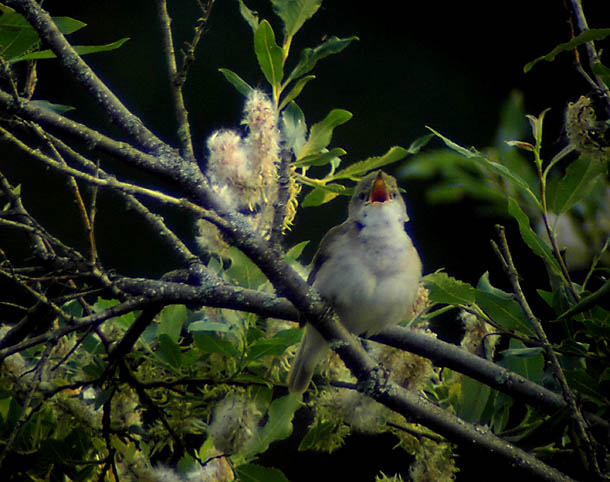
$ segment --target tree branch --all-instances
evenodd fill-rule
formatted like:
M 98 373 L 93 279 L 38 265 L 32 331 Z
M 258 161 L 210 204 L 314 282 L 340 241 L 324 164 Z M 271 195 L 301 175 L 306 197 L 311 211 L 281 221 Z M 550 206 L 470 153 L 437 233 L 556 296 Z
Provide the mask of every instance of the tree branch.
M 156 0 L 158 14 L 161 24 L 162 37 L 164 45 L 164 51 L 169 75 L 170 85 L 170 92 L 173 100 L 174 110 L 178 126 L 177 132 L 181 145 L 181 155 L 187 160 L 191 162 L 195 162 L 195 160 L 188 117 L 188 112 L 186 108 L 182 91 L 184 80 L 179 77 L 173 40 L 172 36 L 171 21 L 167 8 L 167 4 L 166 0 Z
M 361 346 L 346 330 L 326 303 L 322 303 L 319 296 L 294 270 L 283 258 L 277 256 L 273 249 L 265 249 L 264 244 L 257 236 L 246 231 L 229 230 L 225 233 L 230 236 L 236 245 L 253 260 L 271 281 L 277 290 L 285 295 L 294 305 L 308 322 L 314 326 L 338 354 L 359 382 L 359 389 L 387 407 L 437 432 L 451 441 L 469 446 L 482 447 L 491 452 L 500 454 L 510 463 L 543 480 L 554 481 L 561 481 L 573 480 L 560 472 L 548 466 L 533 456 L 489 433 L 484 433 L 454 416 L 444 411 L 422 397 L 391 382 Z
M 163 165 L 163 158 L 158 158 L 133 147 L 128 143 L 115 140 L 89 127 L 69 119 L 48 109 L 40 107 L 23 98 L 16 99 L 0 89 L 0 105 L 9 113 L 15 114 L 24 118 L 61 131 L 80 140 L 92 148 L 98 149 L 118 159 L 149 172 L 164 175 L 172 166 Z
M 567 402 L 558 394 L 516 373 L 510 371 L 492 362 L 471 353 L 458 346 L 448 343 L 426 334 L 400 327 L 392 327 L 370 338 L 374 341 L 419 355 L 433 361 L 436 366 L 445 367 L 470 377 L 548 414 L 552 415 L 557 412 L 568 408 Z M 607 422 L 592 414 L 584 413 L 587 420 L 601 429 L 606 430 L 610 429 Z
M 48 13 L 34 0 L 6 0 L 6 4 L 22 14 L 59 59 L 62 66 L 66 68 L 73 78 L 85 88 L 96 102 L 100 104 L 109 117 L 143 150 L 157 154 L 173 155 L 167 145 L 159 139 L 143 124 L 141 120 L 129 111 L 116 96 L 97 76 L 76 52 L 60 31 Z
M 600 63 L 598 55 L 593 40 L 585 43 L 585 50 L 587 54 L 588 65 L 591 75 L 594 80 L 591 84 L 602 92 L 605 98 L 607 109 L 610 109 L 610 90 L 599 76 L 595 72 L 594 67 Z M 581 0 L 567 0 L 564 4 L 566 5 L 570 15 L 570 22 L 576 35 L 583 33 L 589 29 L 582 6 Z M 590 81 L 591 77 L 586 73 L 586 78 Z M 580 64 L 578 57 L 576 61 Z

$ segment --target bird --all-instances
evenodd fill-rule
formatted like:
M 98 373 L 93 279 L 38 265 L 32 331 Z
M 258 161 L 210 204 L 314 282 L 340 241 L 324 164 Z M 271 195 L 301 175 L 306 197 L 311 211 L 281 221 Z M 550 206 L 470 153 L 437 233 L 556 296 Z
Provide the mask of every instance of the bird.
M 330 229 L 322 239 L 313 259 L 308 281 L 334 309 L 345 328 L 355 335 L 371 336 L 407 318 L 416 299 L 422 274 L 422 264 L 418 253 L 404 226 L 408 219 L 405 203 L 401 195 L 395 178 L 380 169 L 366 175 L 357 185 L 348 207 L 348 216 L 345 222 Z M 315 369 L 328 352 L 329 345 L 318 331 L 310 324 L 306 324 L 304 335 L 288 376 L 287 382 L 290 393 L 302 394 L 308 387 Z

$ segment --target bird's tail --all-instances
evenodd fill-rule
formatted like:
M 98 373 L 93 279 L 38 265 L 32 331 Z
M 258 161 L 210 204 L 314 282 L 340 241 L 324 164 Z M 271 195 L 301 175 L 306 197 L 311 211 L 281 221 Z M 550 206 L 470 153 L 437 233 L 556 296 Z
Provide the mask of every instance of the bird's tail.
M 294 394 L 301 394 L 306 390 L 310 382 L 317 364 L 323 359 L 328 349 L 328 344 L 315 328 L 307 324 L 304 336 L 290 371 L 288 378 L 288 387 L 290 392 Z

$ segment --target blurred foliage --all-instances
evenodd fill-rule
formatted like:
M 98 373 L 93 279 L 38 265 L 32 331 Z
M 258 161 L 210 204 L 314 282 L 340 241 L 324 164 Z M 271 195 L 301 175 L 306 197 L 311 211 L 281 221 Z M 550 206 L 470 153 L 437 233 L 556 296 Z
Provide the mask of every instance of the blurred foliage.
M 466 198 L 473 199 L 490 214 L 519 229 L 521 240 L 542 263 L 548 275 L 546 284 L 532 286 L 538 279 L 530 265 L 519 265 L 519 259 L 514 260 L 519 271 L 507 269 L 507 278 L 513 275 L 537 294 L 534 300 L 523 299 L 530 306 L 545 304 L 552 314 L 538 320 L 544 331 L 549 330 L 552 351 L 557 354 L 560 366 L 554 368 L 546 355 L 546 348 L 516 292 L 506 292 L 492 285 L 487 272 L 483 273 L 476 287 L 456 279 L 441 271 L 427 275 L 424 280 L 433 310 L 460 309 L 465 328 L 464 347 L 472 336 L 487 340 L 487 356 L 499 338 L 508 339 L 508 345 L 496 355 L 499 364 L 555 391 L 561 391 L 555 371 L 560 369 L 581 404 L 590 408 L 604 420 L 610 418 L 609 363 L 610 359 L 610 307 L 607 302 L 609 289 L 610 189 L 608 174 L 610 147 L 606 137 L 608 122 L 605 117 L 582 120 L 582 116 L 595 116 L 594 111 L 585 109 L 592 102 L 587 96 L 568 106 L 565 129 L 570 142 L 576 137 L 569 129 L 582 129 L 582 125 L 570 125 L 570 109 L 578 109 L 581 123 L 595 127 L 583 133 L 586 145 L 571 142 L 547 161 L 543 153 L 552 149 L 543 149 L 543 125 L 546 111 L 536 117 L 524 114 L 522 96 L 515 91 L 503 108 L 496 144 L 484 149 L 466 148 L 431 129 L 446 147 L 421 153 L 401 170 L 403 178 L 431 180 L 427 198 L 432 203 L 458 202 Z M 579 453 L 566 418 L 541 415 L 529 406 L 525 410 L 511 398 L 461 374 L 445 370 L 444 383 L 434 386 L 430 392 L 438 403 L 470 422 L 486 426 L 508 440 L 536 447 L 536 453 L 549 457 Z M 591 148 L 591 139 L 603 140 Z

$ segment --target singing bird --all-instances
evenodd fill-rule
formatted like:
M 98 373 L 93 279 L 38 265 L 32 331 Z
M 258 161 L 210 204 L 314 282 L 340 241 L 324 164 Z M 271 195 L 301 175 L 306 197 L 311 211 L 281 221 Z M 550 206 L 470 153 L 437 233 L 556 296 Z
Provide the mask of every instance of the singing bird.
M 404 201 L 399 192 L 395 178 L 379 170 L 369 174 L 360 181 L 349 204 L 347 221 L 332 228 L 323 238 L 313 260 L 313 267 L 308 280 L 333 307 L 345 327 L 354 334 L 370 336 L 406 318 L 416 299 L 422 274 L 422 265 L 418 254 L 405 228 L 408 218 Z M 303 393 L 307 388 L 317 365 L 325 356 L 329 348 L 328 344 L 316 329 L 308 324 L 305 329 L 305 333 L 288 378 L 288 386 L 291 393 Z

